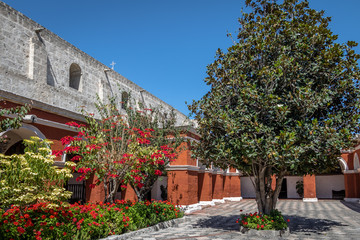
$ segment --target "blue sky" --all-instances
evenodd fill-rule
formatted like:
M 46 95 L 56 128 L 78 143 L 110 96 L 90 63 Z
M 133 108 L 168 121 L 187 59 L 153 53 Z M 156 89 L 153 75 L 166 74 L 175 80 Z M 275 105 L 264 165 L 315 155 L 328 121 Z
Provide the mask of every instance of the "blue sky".
M 1 0 L 42 25 L 96 59 L 109 66 L 112 61 L 116 62 L 115 70 L 124 76 L 171 105 L 185 114 L 189 113 L 185 103 L 200 99 L 209 89 L 202 80 L 206 77 L 206 66 L 214 60 L 215 52 L 218 48 L 225 49 L 232 45 L 232 40 L 226 36 L 227 32 L 235 33 L 238 27 L 237 19 L 241 14 L 241 9 L 244 5 L 245 0 L 98 0 Z M 310 7 L 320 10 L 325 10 L 325 16 L 332 16 L 331 28 L 334 33 L 339 35 L 339 42 L 344 42 L 350 40 L 360 42 L 360 0 L 310 0 Z

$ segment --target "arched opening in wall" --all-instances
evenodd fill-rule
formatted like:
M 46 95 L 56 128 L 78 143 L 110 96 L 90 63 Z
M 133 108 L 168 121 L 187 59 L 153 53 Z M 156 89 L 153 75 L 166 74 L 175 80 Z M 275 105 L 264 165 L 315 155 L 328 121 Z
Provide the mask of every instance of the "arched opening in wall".
M 80 173 L 76 172 L 74 172 L 72 178 L 68 180 L 67 184 L 65 185 L 65 189 L 68 191 L 72 192 L 72 194 L 68 202 L 72 204 L 77 202 L 84 203 L 85 203 L 86 199 L 86 180 L 84 179 L 80 179 L 81 175 Z M 74 157 L 79 156 L 75 154 L 66 154 L 65 157 L 65 161 L 73 161 Z
M 360 168 L 359 159 L 358 155 L 359 154 L 355 153 L 353 164 L 354 166 L 354 170 L 358 170 L 356 169 Z
M 40 132 L 40 130 L 35 127 L 31 125 L 23 124 L 23 126 L 17 129 L 10 129 L 1 133 L 0 132 L 0 136 L 6 136 L 5 141 L 1 143 L 0 148 L 0 153 L 2 153 L 6 155 L 19 154 L 23 154 L 25 149 L 25 146 L 23 142 L 24 139 L 30 139 L 30 137 L 35 136 L 45 140 L 45 136 Z
M 121 99 L 121 108 L 125 110 L 126 109 L 128 104 L 129 96 L 127 92 L 122 92 Z
M 340 167 L 342 171 L 343 172 L 349 170 L 348 166 L 346 162 L 343 158 L 339 157 L 338 159 Z
M 69 86 L 74 89 L 79 90 L 80 86 L 81 75 L 81 69 L 79 65 L 74 63 L 72 63 L 69 70 Z

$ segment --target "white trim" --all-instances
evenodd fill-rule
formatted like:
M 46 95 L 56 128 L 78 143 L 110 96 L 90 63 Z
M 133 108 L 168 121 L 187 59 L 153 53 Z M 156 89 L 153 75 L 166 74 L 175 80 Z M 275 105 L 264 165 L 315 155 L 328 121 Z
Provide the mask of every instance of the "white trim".
M 359 157 L 357 153 L 355 153 L 353 163 L 354 170 L 359 169 L 360 167 L 359 161 Z
M 199 202 L 195 204 L 185 205 L 177 205 L 184 210 L 185 214 L 188 214 L 192 212 L 200 210 L 205 206 L 213 206 L 217 203 L 225 203 L 225 201 L 240 201 L 244 198 L 240 197 L 227 197 L 229 198 L 218 199 L 214 199 L 211 201 L 199 201 Z
M 202 205 L 198 203 L 194 204 L 186 205 L 178 205 L 178 207 L 179 207 L 183 210 L 185 214 L 188 214 L 192 212 L 197 211 L 202 209 Z
M 215 204 L 215 202 L 211 201 L 199 201 L 199 203 L 198 204 L 202 206 L 209 206 L 207 205 L 214 206 Z
M 226 173 L 223 175 L 228 176 L 240 176 L 240 173 L 236 173 L 232 172 L 230 173 Z
M 357 170 L 351 170 L 343 171 L 344 174 L 356 174 L 360 172 L 360 169 L 355 169 Z
M 69 126 L 65 124 L 57 122 L 44 119 L 40 118 L 36 118 L 34 122 L 35 123 L 42 125 L 51 127 L 64 130 L 75 132 L 78 132 L 78 129 L 74 127 Z
M 211 173 L 212 175 L 213 171 L 212 169 L 206 169 L 208 168 L 204 169 L 200 169 L 199 172 L 200 173 Z
M 223 198 L 225 201 L 240 201 L 244 198 L 240 197 L 227 197 Z
M 196 166 L 190 165 L 171 165 L 166 168 L 167 171 L 199 171 L 200 169 L 201 168 Z
M 349 202 L 356 202 L 360 201 L 360 198 L 344 198 L 344 201 Z
M 78 129 L 74 127 L 69 126 L 65 124 L 49 120 L 48 120 L 42 118 L 38 118 L 36 115 L 30 114 L 24 116 L 23 121 L 25 123 L 36 123 L 42 125 L 60 129 L 74 132 L 78 132 Z M 13 118 L 17 117 L 17 115 L 15 114 L 5 114 L 4 117 Z
M 213 169 L 213 170 L 212 174 L 216 175 L 214 174 L 221 175 L 226 175 L 226 169 L 225 171 L 220 169 Z
M 318 202 L 318 199 L 316 198 L 303 198 L 303 202 Z
M 342 167 L 343 173 L 344 173 L 349 170 L 348 166 L 346 162 L 346 161 L 341 157 L 336 158 L 339 160 L 340 164 Z

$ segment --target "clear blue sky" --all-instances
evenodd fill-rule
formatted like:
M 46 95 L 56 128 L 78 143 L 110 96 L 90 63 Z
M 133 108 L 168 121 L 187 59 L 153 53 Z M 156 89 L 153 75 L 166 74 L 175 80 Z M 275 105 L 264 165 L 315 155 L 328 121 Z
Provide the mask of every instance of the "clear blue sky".
M 232 40 L 226 37 L 227 32 L 234 33 L 238 27 L 237 19 L 241 14 L 241 9 L 244 5 L 245 0 L 88 0 L 2 0 L 7 4 L 29 17 L 101 62 L 109 66 L 112 61 L 116 62 L 115 70 L 124 76 L 171 105 L 185 114 L 189 113 L 185 103 L 200 99 L 209 89 L 203 81 L 206 75 L 206 66 L 214 60 L 215 52 L 218 48 L 225 49 L 232 45 Z M 324 9 L 326 16 L 332 16 L 332 22 L 330 26 L 334 33 L 339 35 L 339 42 L 350 40 L 360 42 L 360 0 L 309 0 L 311 7 L 319 10 Z

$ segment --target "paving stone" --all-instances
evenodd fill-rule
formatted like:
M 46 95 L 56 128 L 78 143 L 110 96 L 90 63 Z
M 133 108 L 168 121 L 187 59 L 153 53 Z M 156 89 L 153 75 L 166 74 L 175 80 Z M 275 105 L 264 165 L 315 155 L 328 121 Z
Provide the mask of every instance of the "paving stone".
M 290 229 L 290 235 L 284 238 L 270 236 L 262 238 L 258 236 L 247 236 L 239 232 L 239 226 L 236 222 L 241 213 L 247 213 L 257 211 L 256 201 L 252 200 L 243 200 L 239 202 L 228 202 L 203 209 L 187 216 L 187 220 L 180 223 L 175 227 L 166 228 L 156 232 L 147 233 L 145 232 L 131 239 L 137 240 L 142 239 L 170 240 L 185 239 L 193 240 L 200 239 L 210 240 L 247 239 L 299 239 L 303 240 L 308 239 L 360 239 L 360 204 L 334 200 L 327 200 L 310 203 L 305 203 L 300 200 L 279 200 L 277 207 L 283 214 L 286 219 L 290 219 L 289 227 Z

